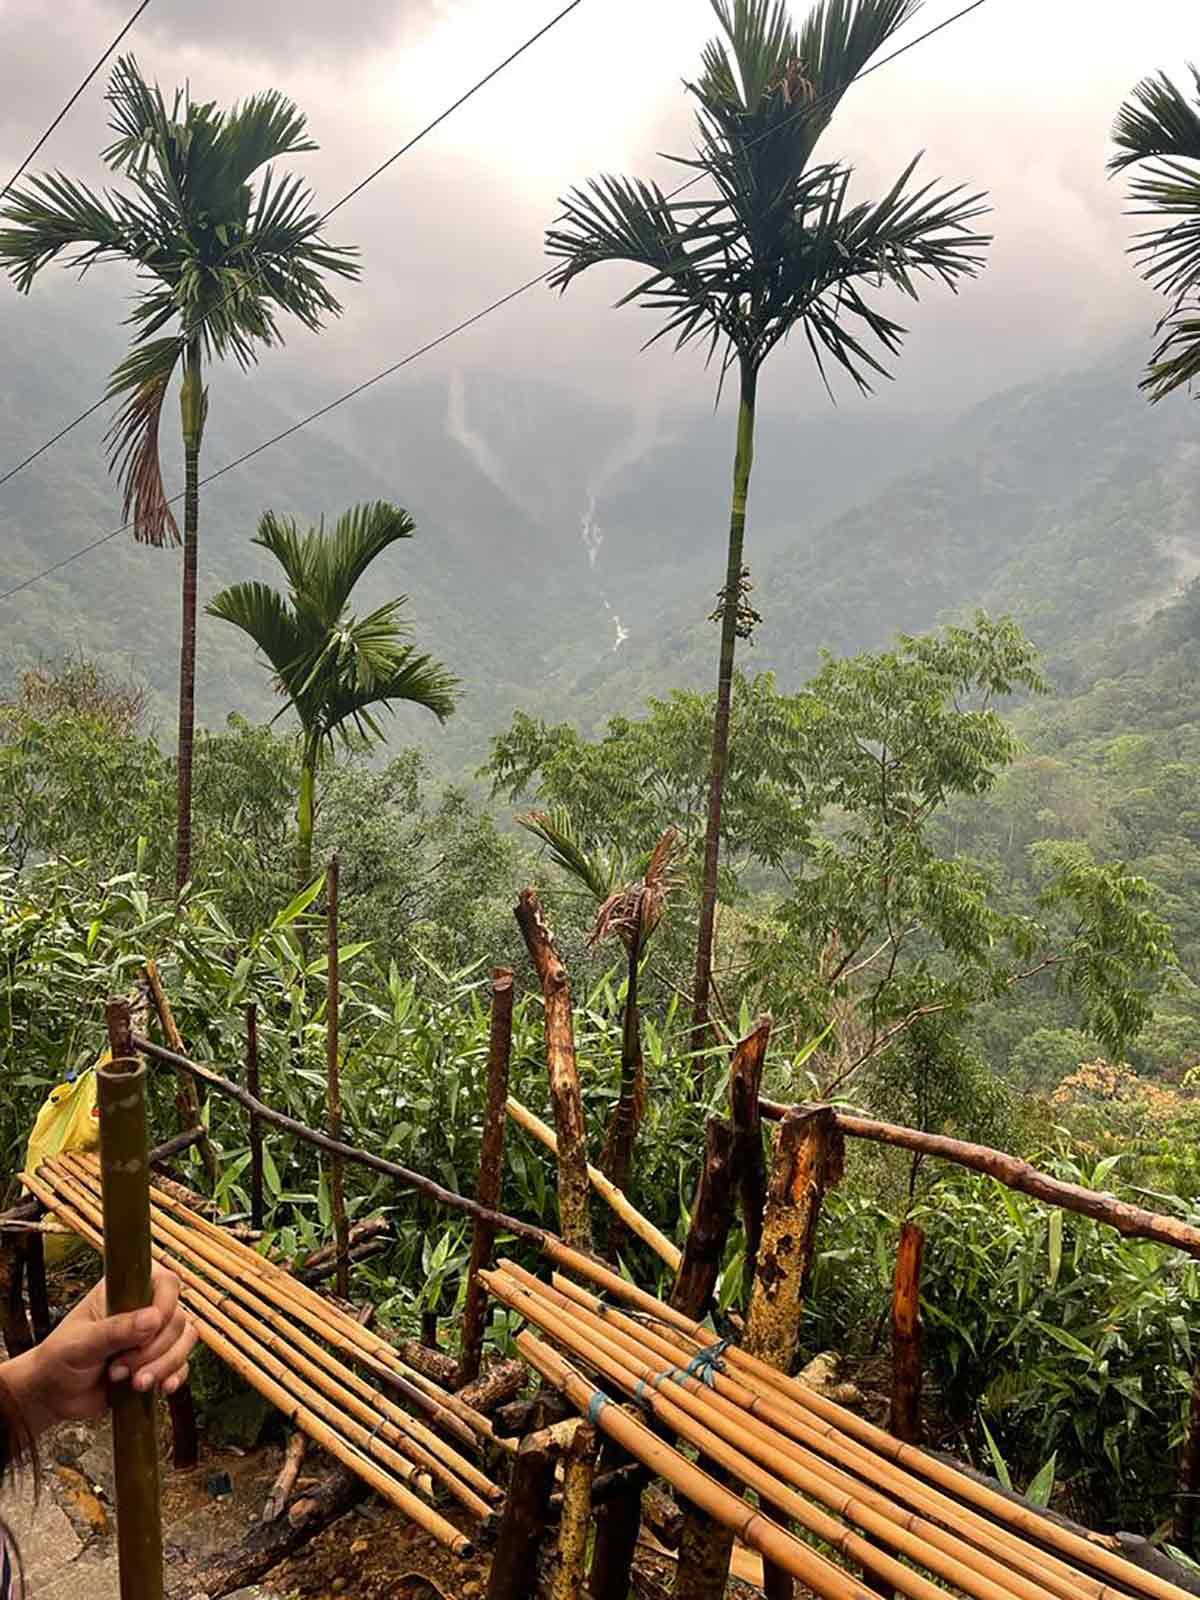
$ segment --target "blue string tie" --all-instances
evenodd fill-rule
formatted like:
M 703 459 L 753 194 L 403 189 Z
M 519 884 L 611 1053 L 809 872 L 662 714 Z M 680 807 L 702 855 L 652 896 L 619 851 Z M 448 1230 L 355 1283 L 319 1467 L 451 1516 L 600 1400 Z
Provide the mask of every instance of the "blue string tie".
M 596 1389 L 588 1402 L 587 1414 L 589 1422 L 596 1425 L 603 1409 L 611 1403 L 606 1395 Z
M 696 1377 L 709 1388 L 715 1388 L 715 1373 L 724 1369 L 724 1354 L 731 1342 L 728 1338 L 722 1338 L 698 1352 L 683 1370 L 685 1374 Z

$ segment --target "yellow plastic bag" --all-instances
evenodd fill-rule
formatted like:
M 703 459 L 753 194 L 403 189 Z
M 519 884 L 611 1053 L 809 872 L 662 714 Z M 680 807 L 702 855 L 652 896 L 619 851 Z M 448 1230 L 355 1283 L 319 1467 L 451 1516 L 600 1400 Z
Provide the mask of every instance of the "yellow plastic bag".
M 88 1068 L 52 1091 L 42 1105 L 30 1136 L 26 1158 L 26 1169 L 34 1173 L 44 1160 L 64 1152 L 85 1152 L 97 1150 L 100 1142 L 95 1069 Z M 48 1234 L 44 1242 L 47 1262 L 58 1262 L 66 1257 L 77 1241 L 70 1235 Z M 110 1057 L 106 1050 L 97 1064 L 102 1066 Z

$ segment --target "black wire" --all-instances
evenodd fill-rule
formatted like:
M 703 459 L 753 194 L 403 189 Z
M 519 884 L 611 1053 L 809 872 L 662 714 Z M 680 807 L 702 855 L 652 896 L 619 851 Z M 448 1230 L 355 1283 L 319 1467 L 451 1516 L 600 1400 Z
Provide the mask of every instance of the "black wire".
M 200 486 L 212 482 L 344 404 L 516 299 L 549 277 L 554 269 L 549 268 L 518 286 L 312 413 L 201 479 Z M 0 593 L 0 603 L 23 591 L 77 559 L 117 537 L 132 526 L 132 519 L 40 572 Z M 860 72 L 853 81 L 877 70 L 982 6 L 986 0 L 973 0 L 970 4 Z M 704 174 L 700 172 L 663 197 L 671 200 L 701 180 Z M 795 115 L 810 115 L 821 100 L 802 106 Z M 172 506 L 184 497 L 181 491 L 166 502 Z M 777 128 L 770 130 L 771 137 L 779 132 Z M 0 477 L 0 486 L 8 479 Z M 823 99 L 837 98 L 831 94 Z
M 0 192 L 0 201 L 5 197 L 65 118 L 109 57 L 129 32 L 150 3 L 150 0 L 143 0 L 79 85 L 43 134 L 29 152 Z
M 567 5 L 414 135 L 402 146 L 353 187 L 316 220 L 314 228 L 318 229 L 337 211 L 364 190 L 371 182 L 412 149 L 576 9 L 584 0 L 571 0 Z M 0 488 L 102 407 L 110 397 L 106 392 L 94 403 L 0 477 Z M 245 290 L 246 284 L 240 284 L 210 310 L 215 311 Z M 142 10 L 150 1 L 143 0 Z M 252 276 L 259 276 L 260 268 Z

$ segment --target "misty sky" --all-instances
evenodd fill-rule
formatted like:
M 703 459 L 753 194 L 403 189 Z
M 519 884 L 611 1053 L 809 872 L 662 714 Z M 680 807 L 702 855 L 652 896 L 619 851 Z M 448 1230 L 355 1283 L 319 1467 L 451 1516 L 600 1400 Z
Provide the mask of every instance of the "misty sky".
M 1132 225 L 1122 215 L 1123 183 L 1105 178 L 1109 126 L 1120 101 L 1140 76 L 1162 67 L 1177 75 L 1200 47 L 1197 0 L 990 0 L 982 9 L 854 88 L 839 111 L 822 149 L 854 162 L 862 195 L 876 194 L 922 148 L 926 173 L 990 191 L 996 240 L 987 273 L 956 297 L 932 288 L 921 308 L 905 311 L 913 336 L 884 404 L 944 408 L 1078 360 L 1134 331 L 1149 335 L 1157 305 L 1122 253 Z M 578 10 L 425 143 L 336 216 L 329 237 L 363 247 L 364 279 L 347 294 L 347 314 L 318 342 L 302 334 L 270 362 L 337 387 L 366 374 L 540 269 L 542 231 L 565 187 L 602 168 L 671 177 L 657 151 L 689 152 L 691 116 L 681 85 L 714 27 L 708 0 L 585 0 Z M 302 165 L 326 205 L 557 9 L 554 0 L 216 0 L 154 0 L 129 39 L 144 69 L 169 86 L 188 78 L 194 95 L 229 100 L 272 84 L 298 99 L 322 148 Z M 630 280 L 615 268 L 575 287 L 562 301 L 541 288 L 428 359 L 427 371 L 496 367 L 543 376 L 602 397 L 710 404 L 711 388 L 698 355 L 638 354 L 653 325 L 643 313 L 607 309 Z M 51 29 L 45 0 L 1 0 L 0 184 L 131 10 L 133 0 L 59 0 Z M 102 84 L 97 80 L 37 163 L 93 176 L 103 132 Z M 825 401 L 800 344 L 772 363 L 762 398 L 772 408 L 808 409 Z M 958 8 L 959 0 L 930 0 L 907 33 L 915 34 Z M 46 317 L 65 283 L 46 293 L 40 283 L 20 314 Z

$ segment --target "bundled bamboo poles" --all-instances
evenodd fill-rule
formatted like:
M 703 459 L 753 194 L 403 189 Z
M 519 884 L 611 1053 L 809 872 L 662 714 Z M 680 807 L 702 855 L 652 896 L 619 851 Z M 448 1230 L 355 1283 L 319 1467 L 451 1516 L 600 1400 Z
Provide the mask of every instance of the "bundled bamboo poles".
M 1016 1572 L 1062 1600 L 1113 1600 L 1121 1594 L 1136 1594 L 1152 1600 L 1182 1600 L 1183 1590 L 1122 1558 L 1107 1542 L 1089 1540 L 1022 1506 L 914 1446 L 908 1445 L 733 1345 L 722 1351 L 722 1371 L 707 1362 L 712 1333 L 590 1258 L 550 1240 L 543 1249 L 568 1272 L 608 1291 L 657 1326 L 615 1312 L 564 1276 L 555 1275 L 554 1289 L 601 1319 L 638 1338 L 663 1361 L 685 1368 L 689 1362 L 703 1367 L 705 1390 L 735 1401 L 742 1428 L 752 1418 L 899 1502 L 897 1515 L 934 1519 L 1010 1569 L 1006 1584 L 1015 1595 L 1012 1573 Z M 1113 1581 L 1113 1585 L 1099 1581 L 1096 1572 Z
M 348 1363 L 361 1363 L 411 1395 L 430 1419 L 472 1443 L 477 1432 L 462 1420 L 479 1415 L 425 1379 L 409 1384 L 393 1351 L 362 1326 L 169 1196 L 153 1192 L 151 1224 L 156 1258 L 180 1276 L 184 1300 L 204 1342 L 302 1430 L 443 1544 L 458 1554 L 469 1553 L 470 1541 L 420 1496 L 431 1496 L 436 1482 L 484 1525 L 491 1519 L 501 1491 L 421 1418 L 411 1416 L 364 1379 Z M 24 1180 L 44 1204 L 98 1249 L 103 1242 L 95 1161 L 78 1156 L 58 1158 Z M 344 1353 L 343 1362 L 327 1346 Z M 349 1326 L 359 1338 L 346 1337 Z

